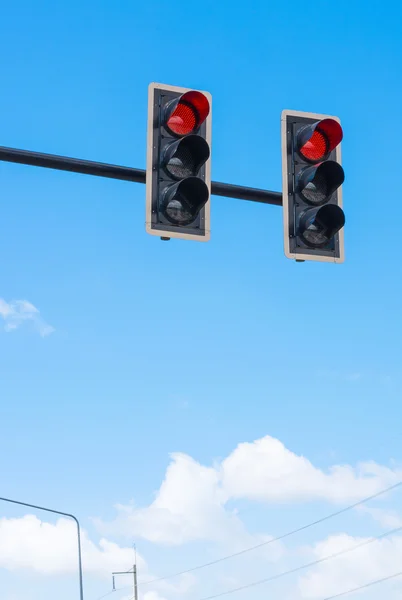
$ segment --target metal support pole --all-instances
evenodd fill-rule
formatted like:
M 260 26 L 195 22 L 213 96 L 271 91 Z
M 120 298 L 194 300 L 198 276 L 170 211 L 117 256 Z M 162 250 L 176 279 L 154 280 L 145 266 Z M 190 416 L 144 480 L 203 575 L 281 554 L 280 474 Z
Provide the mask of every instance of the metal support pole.
M 122 575 L 133 574 L 133 597 L 129 600 L 138 600 L 138 595 L 137 574 L 137 569 L 136 564 L 133 565 L 133 569 L 131 572 L 131 568 L 129 571 L 121 572 L 114 572 L 112 573 L 113 581 L 113 591 L 115 591 L 115 586 L 114 579 L 116 575 Z
M 80 600 L 84 600 L 83 587 L 83 576 L 82 561 L 81 542 L 81 538 L 80 525 L 78 519 L 74 515 L 51 509 L 10 499 L 0 497 L 0 501 L 2 501 L 31 508 L 48 512 L 61 515 L 73 519 L 75 522 L 77 527 L 78 547 L 78 556 L 79 576 L 79 580 Z
M 128 181 L 146 184 L 146 170 L 91 161 L 35 152 L 4 147 L 0 147 L 0 160 L 3 161 L 47 168 Z M 212 182 L 211 189 L 213 195 L 228 197 L 281 206 L 282 202 L 282 193 L 219 182 Z
M 137 576 L 137 572 L 136 563 L 133 568 L 134 580 L 134 600 L 138 600 L 138 595 Z

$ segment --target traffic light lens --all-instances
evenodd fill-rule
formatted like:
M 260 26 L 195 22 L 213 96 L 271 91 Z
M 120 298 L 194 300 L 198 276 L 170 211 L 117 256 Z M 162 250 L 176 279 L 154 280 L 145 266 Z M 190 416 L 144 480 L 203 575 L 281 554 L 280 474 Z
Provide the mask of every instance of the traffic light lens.
M 190 150 L 187 146 L 181 145 L 167 163 L 166 165 L 166 169 L 171 176 L 178 179 L 182 179 L 189 176 L 195 175 L 196 168 L 194 157 Z
M 163 162 L 167 174 L 171 177 L 178 180 L 197 175 L 201 167 L 210 158 L 210 151 L 208 143 L 199 135 L 193 134 L 185 137 L 167 146 L 164 153 Z
M 184 94 L 177 100 L 171 102 L 167 105 L 166 126 L 169 131 L 178 136 L 182 136 L 190 134 L 194 132 L 200 127 L 207 117 L 210 111 L 210 105 L 208 100 L 205 95 L 200 92 L 194 91 L 189 91 Z
M 194 222 L 201 210 L 208 200 L 209 196 L 209 190 L 207 185 L 200 179 L 196 177 L 188 177 L 178 183 L 166 188 L 162 202 L 162 210 L 166 219 L 175 225 L 184 226 Z
M 324 159 L 331 151 L 335 149 L 342 140 L 343 136 L 343 132 L 339 123 L 333 119 L 329 118 L 318 122 L 310 126 L 305 127 L 300 130 L 298 136 L 298 149 L 301 156 L 307 161 L 314 163 L 318 162 Z
M 178 135 L 186 135 L 194 131 L 197 127 L 197 116 L 195 111 L 193 107 L 183 102 L 179 102 L 177 106 L 172 114 L 169 118 L 167 122 L 167 127 L 174 133 Z
M 330 204 L 317 209 L 309 209 L 302 215 L 300 223 L 300 233 L 306 244 L 314 248 L 324 247 L 345 224 L 345 216 L 343 211 L 338 205 Z
M 314 180 L 309 182 L 306 186 L 302 191 L 302 196 L 309 202 L 317 205 L 323 202 L 327 198 L 328 192 L 328 188 L 327 181 L 325 177 L 322 173 L 318 173 Z
M 182 225 L 186 225 L 190 223 L 194 220 L 194 216 L 192 214 L 184 205 L 182 201 L 178 198 L 175 197 L 168 201 L 165 207 L 165 215 L 168 220 L 173 224 Z
M 310 139 L 300 148 L 300 152 L 305 159 L 315 162 L 320 160 L 328 153 L 328 149 L 329 145 L 326 137 L 320 130 L 316 129 Z
M 321 232 L 313 229 L 309 227 L 303 234 L 303 237 L 307 243 L 313 247 L 320 247 L 326 244 L 328 240 L 325 235 Z

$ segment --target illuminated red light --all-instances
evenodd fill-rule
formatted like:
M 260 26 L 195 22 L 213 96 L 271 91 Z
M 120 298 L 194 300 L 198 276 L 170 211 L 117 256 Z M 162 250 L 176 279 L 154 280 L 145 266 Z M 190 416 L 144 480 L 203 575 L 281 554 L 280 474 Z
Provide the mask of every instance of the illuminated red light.
M 188 134 L 192 132 L 196 129 L 197 120 L 197 116 L 192 106 L 179 102 L 177 106 L 172 114 L 169 118 L 167 122 L 167 127 L 174 133 L 180 135 L 184 135 Z
M 315 125 L 312 135 L 306 140 L 299 150 L 301 155 L 306 159 L 313 162 L 317 162 L 321 160 L 330 152 L 342 141 L 343 135 L 342 128 L 338 122 L 332 119 L 325 119 Z
M 196 131 L 205 120 L 209 114 L 210 108 L 208 100 L 202 93 L 195 91 L 191 91 L 183 94 L 173 111 L 169 116 L 166 123 L 167 128 L 173 133 L 180 136 L 187 135 Z
M 310 139 L 300 148 L 300 152 L 304 158 L 315 162 L 321 160 L 328 152 L 328 144 L 327 139 L 320 131 L 316 129 Z

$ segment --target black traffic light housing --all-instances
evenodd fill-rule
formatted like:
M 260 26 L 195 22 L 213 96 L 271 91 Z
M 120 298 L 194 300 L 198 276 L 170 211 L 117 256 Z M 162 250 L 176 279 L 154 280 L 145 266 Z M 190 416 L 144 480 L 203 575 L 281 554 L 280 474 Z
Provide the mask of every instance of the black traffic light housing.
M 207 92 L 160 84 L 153 83 L 149 85 L 146 191 L 146 231 L 163 239 L 177 238 L 204 241 L 210 240 L 210 209 L 211 175 L 210 161 L 211 147 L 211 95 Z
M 285 256 L 300 261 L 317 261 L 342 263 L 344 259 L 344 237 L 343 228 L 346 221 L 342 206 L 342 185 L 344 181 L 344 173 L 341 163 L 341 142 L 344 134 L 338 118 L 320 114 L 286 110 L 282 112 L 281 124 L 283 191 L 283 211 Z

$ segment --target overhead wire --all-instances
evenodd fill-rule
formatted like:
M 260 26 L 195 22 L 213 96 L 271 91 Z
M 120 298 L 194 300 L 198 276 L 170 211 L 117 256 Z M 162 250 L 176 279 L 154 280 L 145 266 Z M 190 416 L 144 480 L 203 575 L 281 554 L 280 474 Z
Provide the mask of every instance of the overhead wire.
M 259 585 L 270 582 L 294 573 L 307 568 L 315 566 L 324 562 L 346 554 L 396 533 L 402 530 L 402 525 L 377 536 L 375 536 L 351 547 L 326 556 L 316 560 L 288 570 L 264 579 L 260 580 L 216 594 L 201 598 L 200 600 L 214 600 L 222 596 L 227 595 Z M 402 571 L 377 580 L 372 581 L 352 589 L 347 590 L 323 599 L 324 600 L 333 600 L 336 598 L 365 589 L 373 585 L 381 583 L 402 575 Z M 135 600 L 133 595 L 129 600 Z
M 336 598 L 362 590 L 377 584 L 385 582 L 400 576 L 402 576 L 402 571 L 392 574 L 383 578 L 375 580 L 352 589 L 347 590 L 343 592 L 327 597 L 322 600 L 333 600 Z
M 211 600 L 243 590 L 276 580 L 304 569 L 315 566 L 324 562 L 346 554 L 356 550 L 361 547 L 365 546 L 396 533 L 402 530 L 402 525 L 377 536 L 372 537 L 351 547 L 326 556 L 308 563 L 299 566 L 263 579 L 256 581 L 209 596 L 201 598 L 200 600 Z
M 401 486 L 402 485 L 402 481 L 400 481 L 395 484 L 344 508 L 330 514 L 298 528 L 292 530 L 276 537 L 245 549 L 196 566 L 182 571 L 143 582 L 139 582 L 138 587 L 143 586 L 182 575 L 214 565 L 227 560 L 244 554 L 262 547 L 284 539 L 335 517 L 349 511 Z
M 175 573 L 139 583 L 138 587 L 147 585 L 168 579 L 211 566 L 281 540 L 349 511 L 401 486 L 402 480 L 390 486 L 359 501 L 314 521 L 276 537 L 261 543 L 234 553 L 227 555 L 206 563 Z M 352 551 L 360 547 L 368 544 L 402 530 L 402 527 L 398 527 L 378 536 L 372 538 L 350 548 L 295 568 L 258 581 L 207 597 L 199 600 L 210 600 L 261 584 L 266 583 L 320 563 L 335 557 Z M 102 600 L 115 591 L 121 591 L 127 589 L 132 586 L 127 586 L 116 590 L 112 590 L 97 600 Z M 356 591 L 360 588 L 340 594 L 343 595 Z M 377 582 L 373 582 L 363 587 L 381 582 L 383 580 Z M 339 596 L 334 596 L 323 600 L 330 600 Z M 133 595 L 129 600 L 135 600 Z M 399 576 L 398 574 L 391 577 Z
M 389 581 L 398 577 L 402 576 L 402 571 L 386 576 L 380 579 L 374 580 L 365 584 L 363 584 L 357 587 L 349 589 L 345 591 L 327 597 L 322 600 L 334 600 L 337 598 L 363 590 L 375 585 Z M 134 597 L 133 597 L 128 600 L 134 600 Z
M 115 592 L 117 592 L 125 590 L 129 588 L 130 588 L 131 590 L 132 586 L 127 586 L 116 589 L 113 589 L 108 592 L 104 595 L 96 599 L 98 600 L 102 600 Z

